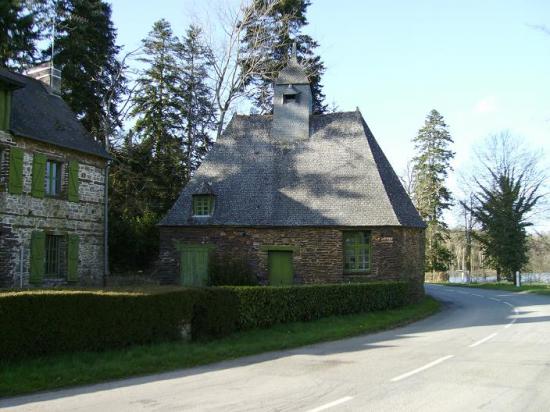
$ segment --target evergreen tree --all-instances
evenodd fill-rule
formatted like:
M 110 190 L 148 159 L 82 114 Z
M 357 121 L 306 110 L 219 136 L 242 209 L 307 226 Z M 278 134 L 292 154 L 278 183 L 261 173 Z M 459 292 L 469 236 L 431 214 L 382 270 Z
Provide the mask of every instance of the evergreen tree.
M 119 76 L 121 68 L 116 58 L 120 48 L 116 44 L 116 31 L 111 20 L 111 5 L 101 0 L 59 0 L 55 2 L 56 12 L 56 31 L 53 61 L 55 66 L 62 70 L 62 97 L 79 117 L 85 128 L 98 140 L 105 141 L 106 124 L 117 124 L 117 104 L 124 89 L 124 79 Z M 51 49 L 45 49 L 44 55 L 51 58 Z
M 184 125 L 184 144 L 187 161 L 186 170 L 188 175 L 197 168 L 212 143 L 209 132 L 215 129 L 216 124 L 213 91 L 206 82 L 208 75 L 208 62 L 210 57 L 209 50 L 202 41 L 202 32 L 199 27 L 191 25 L 186 32 L 181 49 L 182 78 L 181 83 L 182 113 Z
M 279 73 L 287 64 L 291 56 L 291 52 L 294 42 L 296 43 L 297 55 L 298 60 L 306 69 L 311 85 L 313 100 L 313 113 L 326 113 L 327 107 L 322 89 L 321 78 L 325 71 L 325 67 L 319 56 L 315 54 L 315 50 L 319 45 L 311 36 L 300 33 L 302 28 L 308 23 L 305 15 L 311 0 L 282 0 L 273 5 L 269 18 L 262 18 L 247 27 L 244 39 L 244 47 L 247 54 L 262 55 L 264 61 L 261 72 L 257 73 L 247 86 L 252 86 L 252 99 L 258 111 L 262 113 L 268 113 L 272 112 L 273 83 Z M 259 37 L 267 37 L 271 33 L 277 33 L 272 39 L 269 45 L 264 44 L 261 50 L 257 49 L 255 39 Z M 252 7 L 264 4 L 273 0 L 254 0 Z M 241 64 L 247 65 L 246 57 Z
M 170 25 L 165 19 L 154 23 L 151 31 L 143 42 L 143 56 L 140 60 L 146 66 L 138 78 L 136 91 L 132 99 L 132 116 L 135 120 L 135 125 L 129 133 L 138 143 L 131 144 L 129 138 L 121 148 L 113 150 L 114 160 L 111 176 L 111 260 L 115 270 L 146 269 L 154 262 L 158 248 L 158 230 L 155 224 L 173 204 L 191 173 L 200 163 L 211 143 L 209 132 L 215 128 L 215 121 L 212 92 L 207 83 L 209 51 L 202 43 L 201 30 L 194 26 L 189 26 L 182 43 L 173 33 Z
M 36 11 L 31 9 L 28 0 L 4 0 L 0 2 L 0 67 L 6 67 L 14 69 L 25 67 L 34 61 L 36 53 L 36 43 L 40 38 L 39 32 L 36 22 Z
M 514 170 L 503 170 L 498 172 L 489 171 L 493 179 L 491 186 L 486 186 L 479 183 L 479 191 L 474 195 L 475 205 L 469 209 L 476 220 L 481 226 L 481 233 L 473 233 L 474 237 L 479 240 L 497 273 L 498 280 L 500 280 L 500 274 L 504 274 L 508 280 L 512 280 L 515 272 L 521 270 L 528 260 L 528 243 L 526 227 L 533 225 L 526 220 L 526 216 L 534 207 L 541 197 L 538 193 L 538 186 L 526 191 L 523 173 L 516 177 Z
M 141 61 L 146 64 L 146 68 L 137 80 L 137 89 L 133 99 L 132 116 L 137 119 L 133 130 L 140 140 L 133 154 L 139 156 L 141 165 L 145 168 L 141 174 L 143 181 L 141 195 L 145 203 L 142 210 L 150 209 L 159 215 L 163 213 L 172 205 L 188 175 L 185 155 L 182 149 L 184 142 L 184 123 L 183 114 L 184 100 L 181 86 L 183 73 L 179 57 L 182 52 L 182 45 L 177 37 L 173 35 L 170 25 L 165 19 L 155 22 L 147 38 L 143 40 L 143 50 L 144 56 Z
M 445 181 L 449 170 L 451 170 L 450 162 L 455 154 L 448 148 L 453 142 L 442 115 L 433 109 L 428 115 L 423 126 L 413 140 L 417 154 L 413 161 L 413 200 L 418 211 L 427 224 L 426 235 L 426 271 L 446 271 L 451 255 L 444 242 L 448 237 L 448 228 L 442 218 L 443 211 L 451 207 L 451 193 L 445 185 Z

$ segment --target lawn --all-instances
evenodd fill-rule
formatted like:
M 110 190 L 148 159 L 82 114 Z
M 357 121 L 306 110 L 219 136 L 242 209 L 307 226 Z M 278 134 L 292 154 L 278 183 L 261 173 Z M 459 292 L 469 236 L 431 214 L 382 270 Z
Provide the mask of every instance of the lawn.
M 523 292 L 541 294 L 546 295 L 550 295 L 550 285 L 542 284 L 534 284 L 524 285 L 517 287 L 511 283 L 450 283 L 438 283 L 448 286 L 470 287 L 474 288 L 491 289 L 495 289 L 508 291 L 515 292 Z
M 277 325 L 269 329 L 260 329 L 236 333 L 222 339 L 208 342 L 189 342 L 167 343 L 134 347 L 124 350 L 109 351 L 100 353 L 84 352 L 11 362 L 0 362 L 0 396 L 5 397 L 40 391 L 162 372 L 183 368 L 187 368 L 264 352 L 287 349 L 325 341 L 330 341 L 391 328 L 418 320 L 437 312 L 439 308 L 439 302 L 430 297 L 425 297 L 421 302 L 398 309 L 354 315 L 331 317 L 305 323 L 300 322 Z

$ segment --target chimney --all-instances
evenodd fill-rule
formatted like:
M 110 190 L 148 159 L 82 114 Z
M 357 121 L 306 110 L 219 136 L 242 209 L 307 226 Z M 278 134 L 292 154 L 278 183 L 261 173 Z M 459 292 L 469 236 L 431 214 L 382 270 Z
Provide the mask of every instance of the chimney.
M 27 70 L 24 74 L 37 80 L 39 80 L 48 86 L 51 90 L 51 92 L 59 96 L 61 92 L 61 71 L 53 66 L 50 62 L 45 62 L 31 68 Z

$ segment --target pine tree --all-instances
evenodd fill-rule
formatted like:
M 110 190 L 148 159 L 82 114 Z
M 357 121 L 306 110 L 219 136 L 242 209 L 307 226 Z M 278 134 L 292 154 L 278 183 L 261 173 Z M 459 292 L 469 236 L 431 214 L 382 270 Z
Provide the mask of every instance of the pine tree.
M 476 220 L 481 226 L 481 232 L 473 235 L 476 239 L 480 241 L 486 254 L 490 259 L 492 265 L 496 268 L 498 281 L 502 272 L 508 280 L 512 280 L 515 272 L 521 270 L 528 260 L 528 243 L 526 227 L 533 225 L 526 220 L 526 216 L 535 206 L 541 198 L 538 186 L 526 190 L 523 173 L 516 176 L 514 170 L 505 170 L 497 172 L 490 171 L 493 180 L 489 186 L 478 183 L 479 191 L 474 195 L 475 205 L 469 209 Z
M 32 63 L 36 56 L 36 43 L 40 38 L 40 34 L 36 22 L 36 11 L 30 8 L 29 1 L 23 0 L 3 0 L 0 4 L 0 67 L 8 67 L 13 69 L 17 69 L 25 67 Z
M 56 5 L 56 31 L 53 61 L 55 66 L 62 70 L 62 97 L 79 117 L 84 126 L 97 140 L 104 141 L 106 137 L 105 124 L 117 123 L 117 103 L 124 90 L 124 79 L 119 77 L 121 68 L 116 56 L 120 48 L 116 44 L 116 30 L 111 20 L 111 5 L 101 0 L 57 0 Z M 51 49 L 45 49 L 44 55 L 51 58 Z M 114 104 L 106 105 L 107 98 Z M 105 108 L 109 107 L 110 113 Z
M 275 4 L 268 18 L 257 19 L 256 23 L 248 25 L 244 39 L 244 47 L 247 53 L 262 55 L 265 60 L 262 71 L 249 82 L 248 86 L 252 86 L 252 99 L 259 113 L 269 113 L 272 109 L 273 83 L 279 73 L 287 64 L 291 56 L 291 50 L 295 41 L 298 61 L 305 67 L 311 84 L 313 100 L 313 113 L 326 113 L 327 107 L 322 89 L 321 78 L 325 71 L 325 67 L 319 56 L 315 54 L 315 50 L 319 45 L 311 36 L 300 33 L 302 28 L 308 23 L 305 16 L 307 7 L 311 4 L 310 0 L 285 0 Z M 256 50 L 254 39 L 258 36 L 262 36 L 266 33 L 278 33 L 273 39 L 269 46 L 264 45 L 262 50 Z M 272 0 L 254 0 L 253 5 L 261 5 Z M 247 65 L 246 57 L 241 64 Z
M 448 148 L 453 142 L 442 115 L 433 109 L 428 115 L 423 126 L 413 140 L 417 154 L 413 161 L 413 200 L 418 211 L 427 224 L 426 237 L 427 242 L 426 249 L 426 271 L 446 271 L 451 255 L 444 242 L 448 237 L 448 228 L 442 218 L 443 211 L 451 207 L 451 193 L 445 185 L 445 181 L 449 170 L 451 170 L 450 162 L 455 154 Z
M 202 41 L 202 32 L 199 27 L 191 25 L 186 32 L 181 49 L 182 77 L 181 81 L 182 113 L 184 124 L 184 144 L 187 161 L 187 173 L 189 174 L 197 168 L 212 143 L 209 132 L 215 129 L 216 124 L 213 92 L 207 83 L 208 73 L 209 50 Z
M 183 75 L 179 57 L 183 47 L 177 37 L 173 35 L 170 24 L 165 20 L 155 22 L 147 38 L 143 40 L 143 49 L 144 57 L 140 59 L 147 67 L 137 80 L 138 87 L 134 97 L 132 115 L 136 120 L 133 130 L 140 140 L 134 152 L 141 158 L 141 163 L 145 168 L 142 174 L 143 181 L 142 196 L 146 204 L 142 210 L 149 209 L 160 215 L 172 205 L 188 175 L 186 168 L 187 162 L 182 148 L 184 143 L 184 123 L 182 110 L 185 104 L 181 87 Z

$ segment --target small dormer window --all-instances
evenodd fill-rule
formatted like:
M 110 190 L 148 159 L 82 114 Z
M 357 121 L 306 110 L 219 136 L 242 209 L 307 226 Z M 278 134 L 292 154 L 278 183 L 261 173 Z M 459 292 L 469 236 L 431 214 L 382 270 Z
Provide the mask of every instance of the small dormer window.
M 193 216 L 211 216 L 213 212 L 214 206 L 214 196 L 206 194 L 207 195 L 193 195 Z

